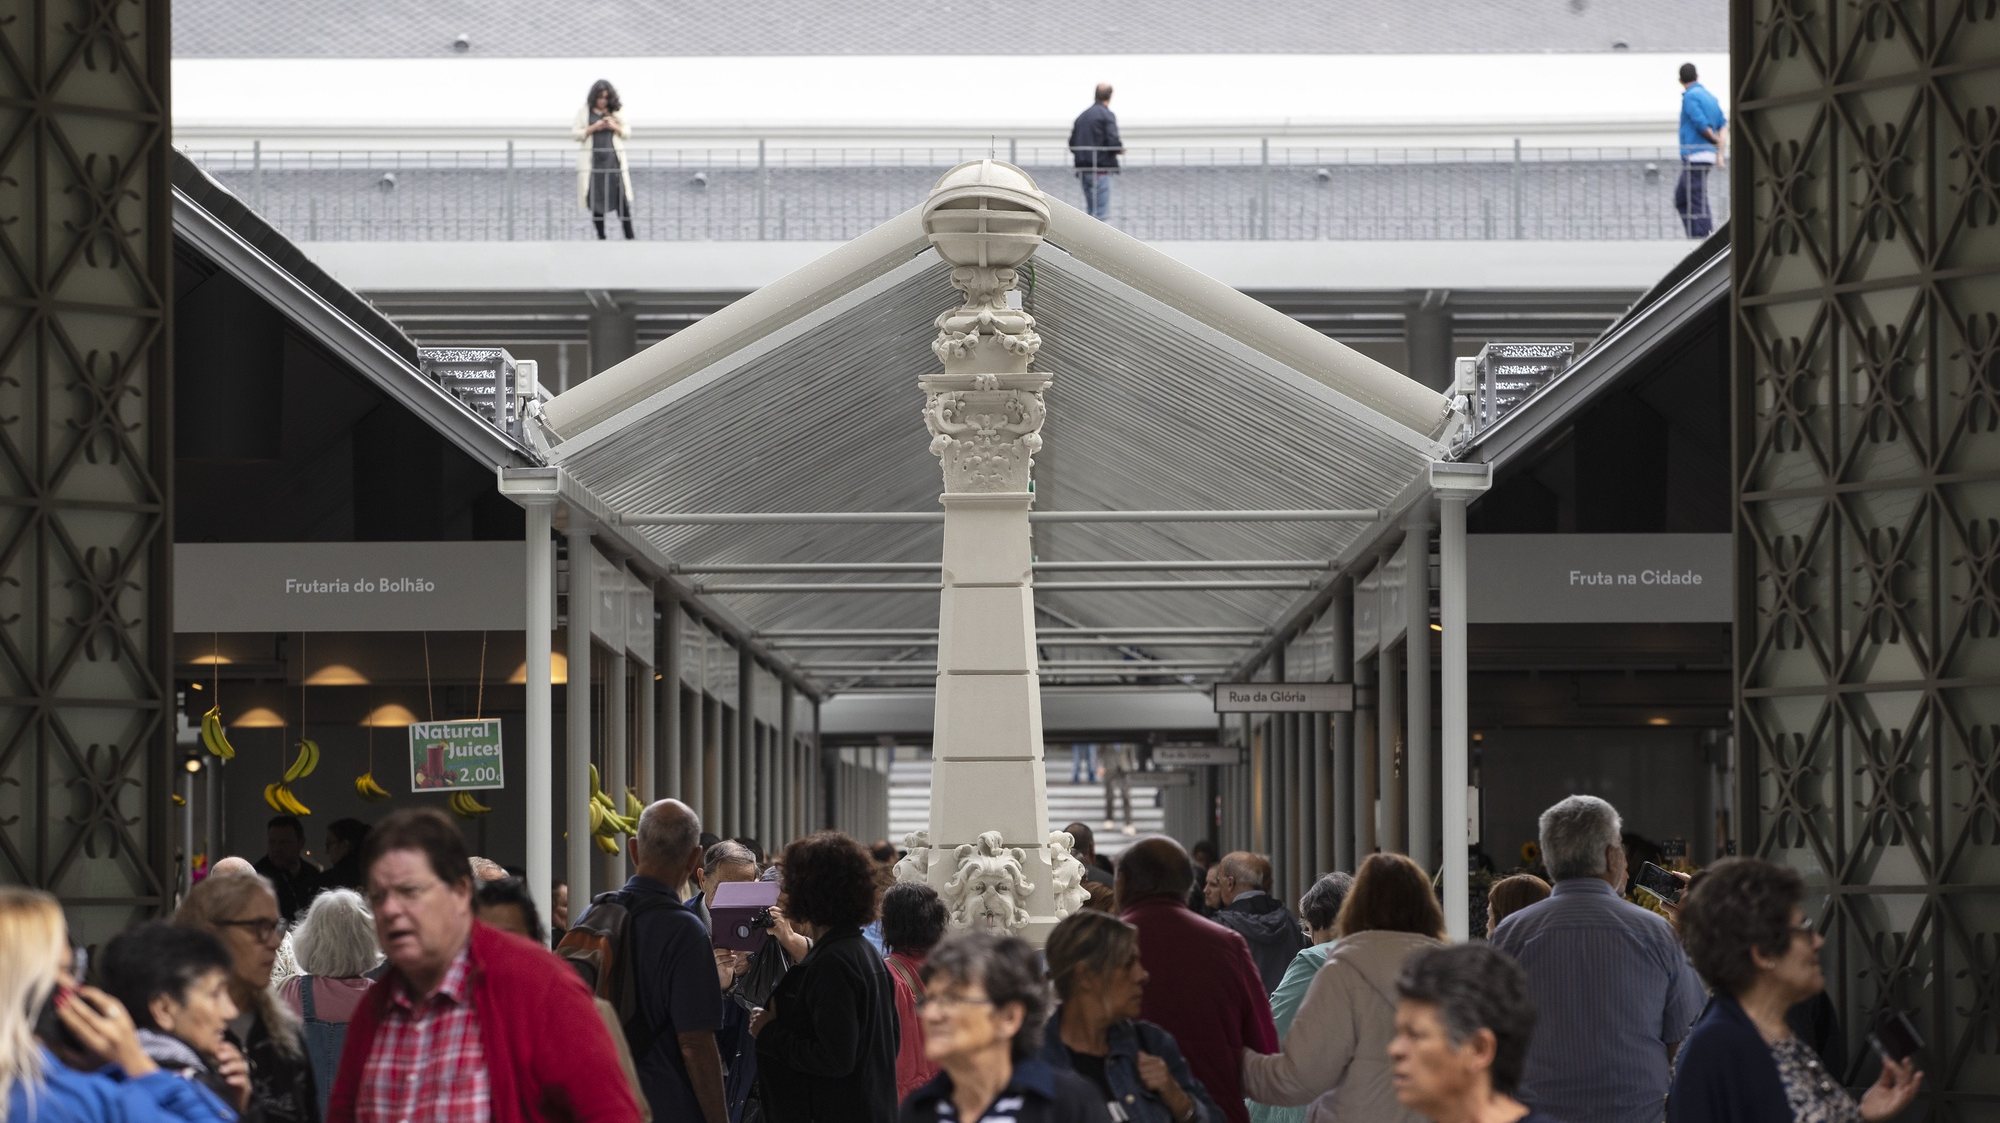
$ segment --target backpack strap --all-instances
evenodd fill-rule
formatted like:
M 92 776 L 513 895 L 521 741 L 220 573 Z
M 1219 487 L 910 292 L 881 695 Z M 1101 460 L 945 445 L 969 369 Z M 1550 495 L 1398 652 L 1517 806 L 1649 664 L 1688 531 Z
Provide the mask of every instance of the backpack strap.
M 884 959 L 885 964 L 911 991 L 915 995 L 921 995 L 923 991 L 922 983 L 913 968 L 906 962 L 892 955 Z

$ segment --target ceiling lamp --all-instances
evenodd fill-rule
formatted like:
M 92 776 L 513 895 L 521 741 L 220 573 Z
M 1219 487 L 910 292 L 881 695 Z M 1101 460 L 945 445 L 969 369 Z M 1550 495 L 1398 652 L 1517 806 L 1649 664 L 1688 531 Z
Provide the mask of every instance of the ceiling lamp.
M 226 723 L 230 729 L 272 729 L 285 727 L 288 723 L 284 717 L 268 707 L 259 706 L 249 709 Z
M 345 686 L 368 685 L 369 679 L 351 666 L 337 663 L 322 667 L 310 674 L 304 681 L 305 685 L 316 686 Z
M 552 652 L 551 667 L 551 680 L 554 685 L 567 685 L 569 663 L 567 657 L 562 651 Z M 526 683 L 526 665 L 524 660 L 507 679 L 508 684 L 522 685 Z
M 415 723 L 420 719 L 410 709 L 398 703 L 388 703 L 377 707 L 364 717 L 360 724 L 365 727 L 384 728 L 403 728 Z

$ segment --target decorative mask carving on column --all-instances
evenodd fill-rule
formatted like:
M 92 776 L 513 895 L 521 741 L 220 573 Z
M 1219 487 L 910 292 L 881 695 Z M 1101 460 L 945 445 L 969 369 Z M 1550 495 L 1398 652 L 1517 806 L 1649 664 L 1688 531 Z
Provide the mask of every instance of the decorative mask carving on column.
M 918 830 L 906 834 L 904 841 L 905 856 L 896 863 L 892 870 L 897 883 L 923 883 L 927 881 L 929 867 L 933 854 L 928 830 Z
M 1079 910 L 1089 898 L 1084 885 L 1085 872 L 1081 862 L 1074 854 L 1074 838 L 1068 831 L 1051 830 L 1047 850 L 1051 872 L 1055 916 L 1064 918 Z
M 956 927 L 1016 932 L 1028 925 L 1031 916 L 1025 905 L 1035 886 L 1026 879 L 1026 854 L 1021 848 L 1005 848 L 1002 835 L 995 830 L 982 833 L 975 844 L 960 845 L 956 851 L 957 871 L 941 893 Z

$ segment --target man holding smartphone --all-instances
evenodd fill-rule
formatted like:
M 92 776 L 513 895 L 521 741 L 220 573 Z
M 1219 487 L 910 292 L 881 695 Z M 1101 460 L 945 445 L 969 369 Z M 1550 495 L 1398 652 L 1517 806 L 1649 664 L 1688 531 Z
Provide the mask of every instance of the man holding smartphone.
M 1553 883 L 1552 896 L 1508 916 L 1491 934 L 1491 944 L 1522 963 L 1539 1017 L 1522 1081 L 1522 1101 L 1558 1119 L 1599 1123 L 1660 1123 L 1671 1075 L 1671 1056 L 1705 1006 L 1706 994 L 1667 920 L 1618 896 L 1628 879 L 1621 819 L 1611 804 L 1590 795 L 1572 795 L 1546 810 L 1540 820 L 1540 846 Z

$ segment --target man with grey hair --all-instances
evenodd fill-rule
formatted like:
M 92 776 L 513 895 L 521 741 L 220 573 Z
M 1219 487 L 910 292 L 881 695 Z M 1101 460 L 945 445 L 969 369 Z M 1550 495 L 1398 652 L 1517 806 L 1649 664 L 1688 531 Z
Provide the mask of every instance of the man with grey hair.
M 1705 994 L 1670 925 L 1659 916 L 1621 899 L 1627 869 L 1619 814 L 1608 802 L 1590 795 L 1572 795 L 1549 808 L 1540 818 L 1540 846 L 1554 886 L 1551 897 L 1507 916 L 1490 936 L 1492 945 L 1522 963 L 1539 1019 L 1530 1047 L 1520 1099 L 1555 1118 L 1610 1123 L 1658 1123 L 1663 1118 L 1673 1053 L 1704 1006 Z
M 732 882 L 745 882 L 757 880 L 760 870 L 755 853 L 742 843 L 731 840 L 723 840 L 710 845 L 703 853 L 702 861 L 693 876 L 693 885 L 697 891 L 688 901 L 688 905 L 712 931 L 712 923 L 707 904 L 717 885 Z
M 1224 855 L 1216 866 L 1218 908 L 1212 919 L 1242 935 L 1248 944 L 1267 993 L 1277 990 L 1296 954 L 1306 946 L 1306 939 L 1296 917 L 1269 890 L 1273 871 L 1268 856 L 1239 851 Z
M 628 843 L 636 872 L 614 896 L 627 911 L 622 954 L 629 955 L 636 981 L 638 1014 L 625 1027 L 634 1055 L 640 1082 L 654 1119 L 728 1123 L 717 1034 L 722 1022 L 723 1000 L 707 926 L 681 899 L 681 890 L 701 867 L 700 822 L 694 810 L 674 799 L 654 802 L 643 811 L 635 837 Z

